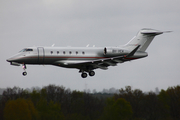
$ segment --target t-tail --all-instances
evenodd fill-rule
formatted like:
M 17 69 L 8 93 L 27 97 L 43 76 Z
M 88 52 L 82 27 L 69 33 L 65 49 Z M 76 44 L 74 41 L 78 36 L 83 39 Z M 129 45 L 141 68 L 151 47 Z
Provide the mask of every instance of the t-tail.
M 160 34 L 164 33 L 164 32 L 152 29 L 147 28 L 143 28 L 145 29 L 141 29 L 138 33 L 137 36 L 133 37 L 127 44 L 126 43 L 124 47 L 130 50 L 133 50 L 136 46 L 140 45 L 139 49 L 136 51 L 140 51 L 145 52 L 148 47 L 156 35 L 160 35 Z M 165 32 L 169 32 L 171 31 L 167 31 Z

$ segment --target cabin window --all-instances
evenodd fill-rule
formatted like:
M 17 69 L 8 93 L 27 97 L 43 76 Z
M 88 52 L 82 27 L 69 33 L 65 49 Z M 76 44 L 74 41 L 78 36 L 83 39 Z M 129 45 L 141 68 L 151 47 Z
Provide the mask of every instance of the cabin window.
M 116 50 L 112 50 L 113 53 L 116 53 L 118 51 Z
M 53 54 L 53 51 L 51 51 L 51 54 Z
M 78 54 L 78 51 L 76 51 L 76 54 Z
M 69 54 L 72 54 L 71 50 L 70 52 L 69 50 Z
M 63 51 L 63 54 L 65 54 L 65 51 Z
M 57 54 L 59 54 L 59 51 L 57 51 Z
M 84 50 L 82 53 L 83 54 L 85 54 Z

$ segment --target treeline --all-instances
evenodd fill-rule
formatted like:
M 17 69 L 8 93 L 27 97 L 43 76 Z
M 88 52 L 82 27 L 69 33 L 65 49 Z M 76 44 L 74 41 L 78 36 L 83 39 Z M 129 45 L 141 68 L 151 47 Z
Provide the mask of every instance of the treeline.
M 132 90 L 130 86 L 126 86 L 123 90 L 123 88 L 120 89 L 118 94 L 110 95 L 107 98 L 107 94 L 93 93 L 95 94 L 77 91 L 72 91 L 69 89 L 65 89 L 63 86 L 49 85 L 38 90 L 34 89 L 31 93 L 18 87 L 11 88 L 7 88 L 3 93 L 0 100 L 0 120 L 10 120 L 14 119 L 21 120 L 74 120 L 180 120 L 180 86 L 170 87 L 166 90 L 161 90 L 159 94 L 155 94 L 154 92 L 144 93 L 138 89 Z

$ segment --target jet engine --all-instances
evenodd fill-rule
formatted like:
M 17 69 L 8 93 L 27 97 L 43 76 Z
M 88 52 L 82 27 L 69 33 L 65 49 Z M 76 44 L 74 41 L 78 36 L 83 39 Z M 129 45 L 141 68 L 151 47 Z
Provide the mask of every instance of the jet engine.
M 116 47 L 115 48 L 111 47 L 113 48 L 109 48 L 105 47 L 104 50 L 104 55 L 114 55 L 123 54 L 125 51 L 121 49 Z

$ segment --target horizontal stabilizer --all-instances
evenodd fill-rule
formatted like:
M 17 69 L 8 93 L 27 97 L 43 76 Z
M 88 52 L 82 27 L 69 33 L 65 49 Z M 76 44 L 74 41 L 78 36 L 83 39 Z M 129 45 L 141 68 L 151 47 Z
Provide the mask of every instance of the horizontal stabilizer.
M 154 35 L 152 36 L 160 35 L 160 34 L 172 32 L 173 31 L 161 31 L 150 29 L 142 29 L 141 34 L 148 35 Z
M 145 29 L 141 29 L 135 37 L 134 37 L 126 44 L 125 45 L 126 48 L 131 51 L 134 49 L 134 45 L 141 45 L 139 49 L 137 50 L 140 51 L 145 52 L 148 47 L 154 38 L 156 36 L 164 33 L 168 33 L 172 31 L 161 31 L 153 29 L 147 28 L 143 28 Z
M 169 33 L 174 31 L 165 31 L 162 33 Z

